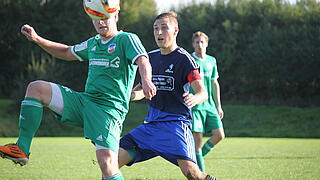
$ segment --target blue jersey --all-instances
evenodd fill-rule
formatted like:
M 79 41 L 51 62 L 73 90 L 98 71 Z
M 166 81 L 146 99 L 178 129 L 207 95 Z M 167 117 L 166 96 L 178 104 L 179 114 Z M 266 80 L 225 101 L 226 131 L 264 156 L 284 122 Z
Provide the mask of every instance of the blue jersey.
M 179 47 L 169 54 L 165 55 L 161 55 L 160 50 L 155 50 L 148 53 L 149 57 L 152 68 L 152 81 L 157 88 L 157 94 L 149 101 L 148 114 L 146 118 L 146 122 L 159 121 L 175 121 L 180 120 L 184 121 L 191 122 L 191 111 L 184 102 L 182 94 L 189 92 L 190 84 L 187 78 L 188 74 L 192 71 L 199 68 L 198 64 L 197 64 L 193 58 L 187 51 Z

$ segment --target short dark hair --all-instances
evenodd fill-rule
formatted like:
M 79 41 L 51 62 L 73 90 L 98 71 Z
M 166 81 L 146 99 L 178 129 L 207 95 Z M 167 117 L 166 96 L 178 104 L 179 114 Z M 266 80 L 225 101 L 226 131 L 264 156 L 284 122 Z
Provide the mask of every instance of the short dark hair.
M 178 26 L 177 14 L 174 12 L 164 12 L 166 13 L 162 13 L 157 16 L 154 21 L 159 20 L 157 19 L 169 18 L 170 22 L 176 24 Z

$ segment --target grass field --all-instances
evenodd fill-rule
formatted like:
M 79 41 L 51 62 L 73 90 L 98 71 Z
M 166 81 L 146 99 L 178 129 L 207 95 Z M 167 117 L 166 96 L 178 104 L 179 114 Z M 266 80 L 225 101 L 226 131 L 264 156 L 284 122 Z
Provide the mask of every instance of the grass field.
M 212 152 L 205 158 L 207 172 L 213 174 L 220 180 L 304 180 L 320 180 L 320 139 L 297 139 L 275 138 L 227 138 Z M 35 138 L 33 142 L 31 158 L 28 164 L 22 167 L 18 165 L 14 165 L 11 161 L 0 159 L 0 180 L 7 180 L 76 180 L 101 179 L 99 167 L 95 160 L 94 148 L 89 141 L 82 138 Z M 156 158 L 149 161 L 137 164 L 131 167 L 125 167 L 121 169 L 125 179 L 132 180 L 176 180 L 185 179 L 178 168 L 160 158 Z M 16 138 L 0 138 L 0 144 L 15 142 Z
M 264 106 L 242 105 L 223 105 L 224 111 L 225 114 L 223 120 L 225 132 L 227 137 L 260 137 L 305 138 L 320 138 L 320 133 L 319 129 L 320 125 L 320 107 L 309 107 L 303 108 L 279 106 Z M 83 133 L 81 128 L 74 127 L 65 125 L 55 120 L 52 113 L 45 107 L 44 116 L 36 135 L 38 137 L 77 137 L 82 136 Z M 15 106 L 13 100 L 0 99 L 0 137 L 16 137 L 19 133 L 18 122 L 19 112 L 19 108 Z M 125 134 L 142 123 L 146 116 L 147 112 L 147 103 L 136 102 L 138 103 L 130 103 L 130 109 L 127 115 L 124 123 L 123 134 Z

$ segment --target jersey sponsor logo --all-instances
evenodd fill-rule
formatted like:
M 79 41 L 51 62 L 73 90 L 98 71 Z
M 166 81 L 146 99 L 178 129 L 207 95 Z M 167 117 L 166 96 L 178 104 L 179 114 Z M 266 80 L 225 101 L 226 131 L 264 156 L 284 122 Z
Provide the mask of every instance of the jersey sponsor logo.
M 108 53 L 111 53 L 115 51 L 116 46 L 117 45 L 113 43 L 109 45 L 108 48 Z
M 87 41 L 85 41 L 79 44 L 75 45 L 75 52 L 85 50 L 87 47 Z
M 170 64 L 168 68 L 168 69 L 165 70 L 166 73 L 173 73 L 173 69 L 174 65 L 172 64 Z
M 158 75 L 154 75 L 152 76 L 152 80 L 153 84 L 157 87 L 157 90 L 172 91 L 174 90 L 174 77 L 170 76 Z
M 106 67 L 119 68 L 120 64 L 120 58 L 118 57 L 115 58 L 111 60 L 107 59 L 90 59 L 89 61 L 89 65 L 92 66 L 102 66 Z

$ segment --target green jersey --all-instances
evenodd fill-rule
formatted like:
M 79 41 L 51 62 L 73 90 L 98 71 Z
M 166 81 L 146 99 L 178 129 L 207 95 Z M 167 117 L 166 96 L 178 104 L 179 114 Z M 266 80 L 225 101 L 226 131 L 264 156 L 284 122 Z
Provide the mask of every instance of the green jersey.
M 216 108 L 212 92 L 212 80 L 219 77 L 218 73 L 216 60 L 215 58 L 211 56 L 206 54 L 206 58 L 205 59 L 201 59 L 196 56 L 195 53 L 192 53 L 192 55 L 200 67 L 200 74 L 206 88 L 208 95 L 208 100 L 204 102 L 201 104 L 197 105 L 192 108 L 194 110 L 211 110 L 212 108 Z M 191 88 L 191 92 L 194 93 L 194 92 Z
M 115 108 L 123 112 L 128 112 L 128 106 L 137 68 L 134 64 L 135 60 L 142 55 L 148 56 L 147 55 L 146 51 L 137 35 L 126 32 L 121 32 L 107 41 L 103 41 L 99 34 L 79 44 L 73 46 L 72 49 L 73 54 L 81 61 L 88 61 L 89 66 L 88 75 L 86 82 L 85 91 L 92 100 L 99 104 L 100 104 Z

